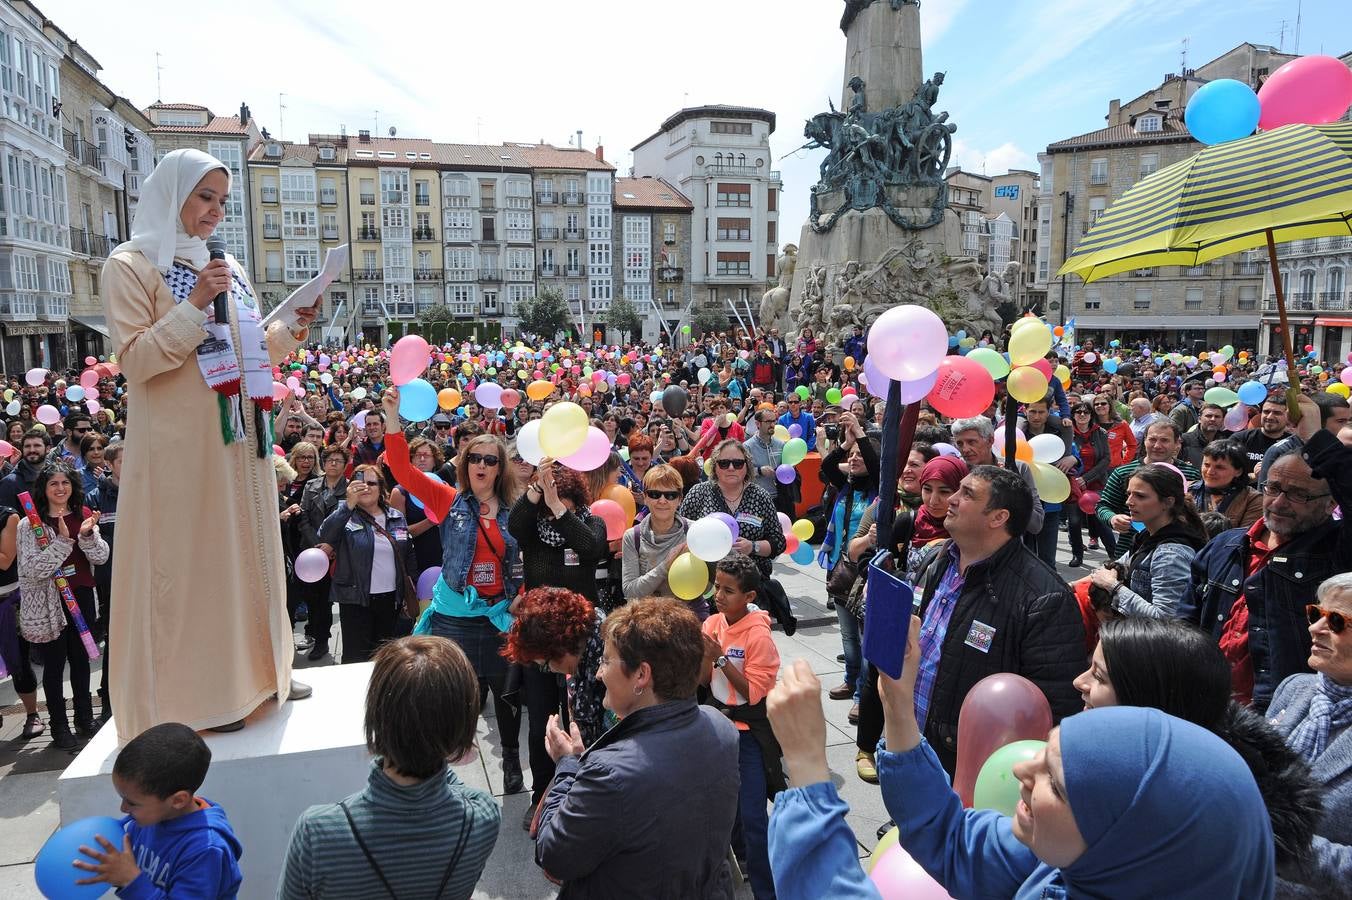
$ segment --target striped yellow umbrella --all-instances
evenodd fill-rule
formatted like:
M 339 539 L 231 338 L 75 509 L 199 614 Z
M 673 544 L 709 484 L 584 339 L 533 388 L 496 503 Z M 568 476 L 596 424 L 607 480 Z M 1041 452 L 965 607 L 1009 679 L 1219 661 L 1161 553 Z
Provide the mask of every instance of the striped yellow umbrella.
M 1267 245 L 1289 366 L 1293 350 L 1276 263 L 1275 242 L 1331 236 L 1352 236 L 1352 122 L 1325 125 L 1291 125 L 1205 149 L 1138 182 L 1100 217 L 1057 273 L 1080 275 L 1086 283 L 1124 271 L 1166 265 L 1197 266 L 1224 255 Z

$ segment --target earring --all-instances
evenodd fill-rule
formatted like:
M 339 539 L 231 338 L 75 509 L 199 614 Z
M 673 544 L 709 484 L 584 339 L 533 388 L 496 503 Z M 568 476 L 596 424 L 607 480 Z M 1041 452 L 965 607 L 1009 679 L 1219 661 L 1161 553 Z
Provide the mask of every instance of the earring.
M 635 696 L 641 696 L 643 693 L 643 687 L 635 687 L 634 692 Z

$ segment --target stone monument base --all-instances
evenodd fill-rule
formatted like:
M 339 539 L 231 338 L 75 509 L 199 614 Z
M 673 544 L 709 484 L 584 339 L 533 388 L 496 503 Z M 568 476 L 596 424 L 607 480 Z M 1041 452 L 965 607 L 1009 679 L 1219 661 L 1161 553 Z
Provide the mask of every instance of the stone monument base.
M 372 671 L 371 663 L 304 669 L 303 679 L 315 689 L 311 698 L 283 704 L 265 703 L 247 718 L 244 730 L 226 734 L 201 732 L 213 754 L 209 774 L 199 793 L 222 806 L 245 850 L 239 864 L 244 876 L 240 898 L 275 898 L 291 832 L 299 815 L 311 805 L 335 802 L 365 787 L 369 765 L 363 726 L 365 693 Z M 58 793 L 62 826 L 81 818 L 98 815 L 120 817 L 120 800 L 109 779 L 117 751 L 115 727 L 110 722 L 93 738 L 59 778 Z

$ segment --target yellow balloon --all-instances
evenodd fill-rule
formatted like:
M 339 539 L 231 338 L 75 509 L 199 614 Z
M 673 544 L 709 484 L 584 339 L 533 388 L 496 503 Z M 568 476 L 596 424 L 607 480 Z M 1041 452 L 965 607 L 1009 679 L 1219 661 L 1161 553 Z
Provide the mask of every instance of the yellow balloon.
M 586 411 L 576 404 L 565 400 L 554 405 L 542 417 L 539 433 L 540 446 L 547 456 L 557 459 L 568 457 L 580 450 L 586 441 L 589 419 Z
M 1329 393 L 1335 394 L 1347 400 L 1352 391 L 1347 385 L 1341 382 L 1337 382 L 1328 386 L 1325 390 Z
M 713 478 L 713 472 L 714 462 L 712 458 L 705 460 L 703 468 L 706 476 L 706 478 Z
M 466 362 L 462 364 L 461 369 L 464 374 L 468 376 L 472 374 L 474 370 L 473 366 L 470 362 Z
M 1062 364 L 1057 366 L 1054 372 L 1055 377 L 1062 382 L 1063 386 L 1069 386 L 1071 375 L 1071 371 L 1066 365 Z
M 1016 320 L 1011 326 L 1010 330 L 1011 336 L 1025 328 L 1035 325 L 1041 325 L 1045 328 L 1041 319 L 1031 316 L 1025 316 Z
M 1051 347 L 1052 334 L 1039 324 L 1039 327 L 1025 327 L 1012 332 L 1008 346 L 1012 366 L 1027 366 L 1044 357 Z
M 791 437 L 787 427 L 781 424 L 776 424 L 774 431 L 774 437 L 780 441 L 787 442 Z
M 676 597 L 688 601 L 692 601 L 702 596 L 709 583 L 708 564 L 689 552 L 685 552 L 675 559 L 668 570 L 668 583 Z
M 1068 478 L 1060 469 L 1050 464 L 1033 462 L 1032 465 L 1034 481 L 1040 498 L 1046 502 L 1061 503 L 1069 498 L 1071 490 Z
M 528 398 L 534 401 L 541 401 L 547 398 L 554 391 L 555 386 L 552 382 L 545 380 L 537 380 L 530 383 L 527 388 L 527 394 Z
M 1011 370 L 1007 380 L 1007 388 L 1010 395 L 1020 402 L 1029 403 L 1043 399 L 1046 394 L 1049 384 L 1047 377 L 1040 370 L 1027 365 Z
M 441 390 L 438 394 L 438 404 L 441 409 L 446 410 L 451 410 L 456 409 L 460 405 L 462 398 L 461 392 L 457 389 L 448 387 Z
M 791 532 L 802 541 L 809 541 L 813 535 L 814 531 L 814 526 L 809 520 L 803 519 L 799 519 L 792 523 L 791 528 Z

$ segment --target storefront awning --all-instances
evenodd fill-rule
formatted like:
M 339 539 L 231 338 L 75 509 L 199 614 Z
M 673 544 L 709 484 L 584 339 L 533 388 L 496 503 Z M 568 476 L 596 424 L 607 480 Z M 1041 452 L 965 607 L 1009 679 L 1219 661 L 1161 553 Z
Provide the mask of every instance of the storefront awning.
M 1206 329 L 1210 330 L 1241 329 L 1257 330 L 1259 324 L 1256 315 L 1241 316 L 1189 315 L 1131 315 L 1099 316 L 1077 315 L 1075 321 L 1076 329 L 1108 329 L 1118 331 L 1151 329 L 1160 330 Z
M 106 338 L 111 337 L 105 316 L 81 315 L 70 315 L 71 322 L 77 325 L 96 332 L 100 334 Z
M 63 329 L 62 323 L 26 322 L 20 323 L 4 322 L 3 326 L 5 334 L 12 336 L 33 336 L 62 333 Z
M 1352 326 L 1352 318 L 1342 317 L 1319 317 L 1315 319 L 1314 324 L 1321 326 L 1345 327 Z

